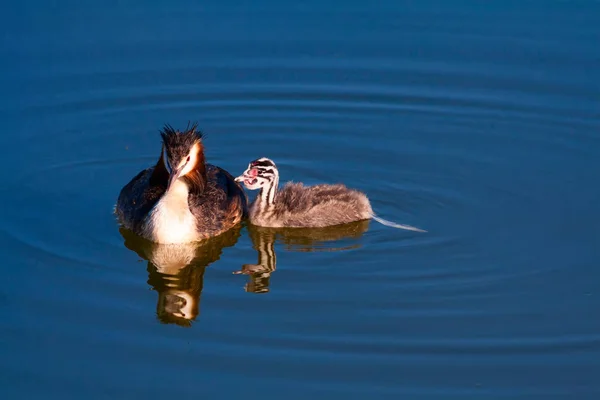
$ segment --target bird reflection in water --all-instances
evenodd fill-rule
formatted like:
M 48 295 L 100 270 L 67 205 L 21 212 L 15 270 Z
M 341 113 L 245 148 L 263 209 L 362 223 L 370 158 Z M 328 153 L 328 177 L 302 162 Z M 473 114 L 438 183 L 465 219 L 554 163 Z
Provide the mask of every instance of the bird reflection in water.
M 156 314 L 159 321 L 166 324 L 173 323 L 182 326 L 190 326 L 199 314 L 199 308 L 200 298 L 203 287 L 204 274 L 206 267 L 220 258 L 223 248 L 234 246 L 240 236 L 241 224 L 218 236 L 197 243 L 175 244 L 157 244 L 144 239 L 121 227 L 120 232 L 124 239 L 125 246 L 147 261 L 148 283 L 158 294 Z
M 355 242 L 368 230 L 370 220 L 364 220 L 346 224 L 321 228 L 267 228 L 248 224 L 247 228 L 254 248 L 258 254 L 258 260 L 256 264 L 244 264 L 240 270 L 233 273 L 248 275 L 249 279 L 245 287 L 246 292 L 259 294 L 269 292 L 271 274 L 276 270 L 276 261 L 275 242 L 283 243 L 285 250 L 305 252 L 328 251 L 342 251 L 360 247 L 360 243 Z

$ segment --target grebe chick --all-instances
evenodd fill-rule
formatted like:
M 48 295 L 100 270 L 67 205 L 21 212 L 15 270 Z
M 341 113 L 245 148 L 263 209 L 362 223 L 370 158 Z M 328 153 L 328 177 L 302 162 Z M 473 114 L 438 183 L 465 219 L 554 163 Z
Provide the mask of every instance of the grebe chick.
M 121 224 L 136 234 L 156 243 L 169 244 L 194 242 L 219 235 L 239 223 L 247 214 L 247 199 L 243 189 L 228 172 L 223 169 L 205 162 L 204 149 L 201 132 L 196 129 L 198 125 L 194 124 L 181 132 L 167 125 L 161 130 L 162 142 L 162 150 L 158 161 L 155 165 L 140 172 L 127 184 L 121 190 L 115 208 L 115 212 Z
M 426 232 L 411 226 L 398 224 L 382 219 L 374 214 L 370 202 L 365 194 L 357 190 L 351 189 L 342 184 L 320 184 L 312 186 L 306 186 L 301 183 L 288 182 L 282 189 L 278 191 L 279 174 L 275 163 L 270 159 L 263 157 L 250 162 L 243 174 L 234 179 L 238 182 L 243 182 L 246 188 L 250 190 L 260 190 L 258 195 L 249 207 L 249 219 L 252 224 L 265 227 L 323 227 L 341 224 L 373 218 L 384 225 L 421 232 Z

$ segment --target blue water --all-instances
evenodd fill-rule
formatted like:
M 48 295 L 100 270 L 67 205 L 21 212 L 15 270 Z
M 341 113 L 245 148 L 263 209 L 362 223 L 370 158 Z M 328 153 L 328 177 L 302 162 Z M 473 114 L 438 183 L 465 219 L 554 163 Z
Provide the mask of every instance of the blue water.
M 0 16 L 0 116 L 2 120 L 0 239 L 2 284 L 0 288 L 0 399 L 200 398 L 293 399 L 600 399 L 600 184 L 600 3 L 596 1 L 521 1 L 251 2 L 89 2 L 33 0 L 3 4 Z M 203 247 L 187 247 L 169 258 L 159 248 L 119 230 L 112 210 L 120 189 L 140 170 L 156 162 L 160 151 L 159 129 L 166 123 L 183 128 L 191 119 L 206 133 L 207 160 L 239 175 L 250 160 L 267 155 L 279 165 L 282 181 L 340 182 L 365 191 L 381 217 L 426 229 L 428 233 L 402 231 L 371 222 L 322 231 L 272 231 L 243 225 Z

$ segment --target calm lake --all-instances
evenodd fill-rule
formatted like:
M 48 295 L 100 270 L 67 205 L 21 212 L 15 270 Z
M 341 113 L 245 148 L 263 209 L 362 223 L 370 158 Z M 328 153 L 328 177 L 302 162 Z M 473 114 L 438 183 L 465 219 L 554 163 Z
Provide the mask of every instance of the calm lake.
M 319 2 L 233 1 L 207 2 L 43 1 L 5 2 L 0 13 L 0 110 L 2 129 L 0 240 L 2 285 L 0 289 L 0 398 L 5 399 L 498 399 L 600 399 L 600 3 L 596 1 L 447 1 Z M 136 173 L 157 161 L 160 151 L 159 131 L 165 123 L 182 128 L 194 120 L 205 134 L 206 159 L 238 176 L 252 159 L 265 156 L 277 162 L 282 182 L 343 183 L 366 192 L 380 217 L 428 230 L 426 234 L 396 229 L 371 221 L 323 230 L 269 230 L 243 225 L 202 246 L 188 245 L 172 253 L 119 229 L 113 210 L 119 191 Z

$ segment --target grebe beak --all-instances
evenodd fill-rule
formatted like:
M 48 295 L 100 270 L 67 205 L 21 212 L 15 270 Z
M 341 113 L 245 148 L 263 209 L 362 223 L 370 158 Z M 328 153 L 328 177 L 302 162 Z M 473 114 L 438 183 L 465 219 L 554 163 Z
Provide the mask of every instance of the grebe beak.
M 175 170 L 172 170 L 170 175 L 166 191 L 169 191 L 170 188 L 174 182 L 178 179 L 183 167 Z
M 248 171 L 247 169 L 244 173 L 235 178 L 235 181 L 238 182 L 244 182 L 248 177 L 249 179 Z

